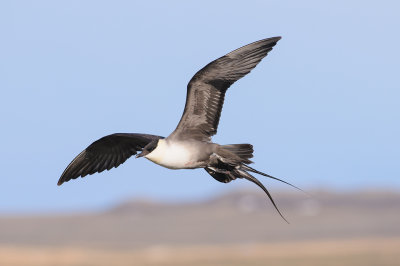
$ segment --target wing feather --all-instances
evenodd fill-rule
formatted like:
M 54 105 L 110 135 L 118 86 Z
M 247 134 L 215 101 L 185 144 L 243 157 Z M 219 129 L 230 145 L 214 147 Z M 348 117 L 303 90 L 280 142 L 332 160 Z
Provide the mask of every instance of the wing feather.
M 163 137 L 146 134 L 123 133 L 118 133 L 106 136 L 94 142 L 90 145 L 77 156 L 71 162 L 64 171 L 58 182 L 59 185 L 72 179 L 89 175 L 116 167 L 123 163 L 130 157 L 140 151 L 149 143 L 154 140 L 162 138 Z
M 213 61 L 196 73 L 190 81 L 187 87 L 187 96 L 184 111 L 180 121 L 176 129 L 169 137 L 189 138 L 204 141 L 209 141 L 212 136 L 216 134 L 223 105 L 225 94 L 228 88 L 235 82 L 249 73 L 272 49 L 280 39 L 282 37 L 274 37 L 272 38 L 264 39 L 247 45 L 233 51 L 224 56 Z

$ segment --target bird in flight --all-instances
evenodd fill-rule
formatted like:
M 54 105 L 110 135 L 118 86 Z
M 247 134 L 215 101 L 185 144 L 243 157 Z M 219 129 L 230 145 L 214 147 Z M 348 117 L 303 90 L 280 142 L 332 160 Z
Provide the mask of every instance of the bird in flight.
M 296 188 L 292 184 L 254 169 L 248 165 L 252 163 L 253 149 L 252 144 L 240 144 L 220 145 L 211 141 L 211 137 L 216 134 L 224 101 L 226 91 L 235 82 L 249 73 L 268 54 L 282 37 L 274 37 L 257 41 L 237 49 L 211 62 L 196 73 L 187 85 L 187 96 L 183 114 L 175 130 L 166 138 L 156 135 L 133 133 L 116 133 L 101 138 L 90 145 L 72 160 L 62 174 L 58 182 L 58 186 L 73 179 L 117 167 L 133 155 L 137 158 L 143 157 L 157 164 L 170 169 L 188 169 L 203 168 L 215 179 L 220 182 L 227 183 L 238 178 L 244 178 L 258 185 L 267 195 L 280 216 L 287 221 L 279 210 L 270 193 L 261 182 L 250 173 L 259 174 L 285 183 Z

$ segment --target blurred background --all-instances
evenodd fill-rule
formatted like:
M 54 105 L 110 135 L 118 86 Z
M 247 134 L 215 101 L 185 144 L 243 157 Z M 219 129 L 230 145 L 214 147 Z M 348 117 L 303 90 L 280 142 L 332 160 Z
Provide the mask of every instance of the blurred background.
M 267 265 L 397 265 L 400 258 L 400 138 L 399 71 L 400 67 L 399 2 L 393 1 L 150 1 L 1 1 L 0 6 L 0 121 L 1 125 L 0 138 L 0 265 Z M 212 139 L 220 144 L 251 143 L 255 148 L 255 168 L 299 186 L 311 195 L 306 195 L 283 184 L 260 177 L 291 224 L 285 224 L 261 191 L 249 183 L 240 179 L 228 184 L 218 183 L 202 170 L 173 171 L 159 167 L 144 159 L 131 159 L 116 169 L 69 182 L 57 188 L 58 178 L 71 160 L 89 144 L 105 135 L 120 132 L 147 133 L 166 136 L 176 127 L 184 107 L 187 83 L 198 70 L 211 61 L 237 48 L 257 40 L 274 36 L 283 37 L 271 53 L 247 76 L 236 83 L 228 90 L 217 136 Z

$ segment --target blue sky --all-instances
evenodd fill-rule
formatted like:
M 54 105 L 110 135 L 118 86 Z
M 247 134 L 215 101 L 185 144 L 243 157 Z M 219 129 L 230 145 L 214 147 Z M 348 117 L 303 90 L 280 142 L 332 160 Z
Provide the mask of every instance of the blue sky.
M 59 211 L 104 207 L 129 197 L 143 197 L 167 200 L 187 200 L 207 197 L 227 190 L 253 186 L 241 180 L 226 184 L 216 182 L 202 170 L 186 170 L 174 171 L 162 168 L 144 159 L 131 159 L 117 169 L 70 182 L 58 188 L 56 183 L 63 170 L 74 157 L 89 144 L 102 136 L 117 132 L 151 133 L 166 136 L 175 128 L 183 110 L 187 83 L 195 72 L 211 61 L 245 44 L 268 37 L 283 36 L 273 51 L 247 76 L 233 85 L 227 93 L 218 133 L 214 141 L 222 144 L 237 143 L 252 143 L 255 147 L 255 168 L 286 180 L 305 189 L 321 188 L 350 189 L 386 187 L 400 189 L 400 91 L 399 74 L 400 64 L 399 5 L 397 1 L 113 1 L 2 1 L 0 5 L 0 121 L 1 125 L 0 176 L 0 212 Z M 272 192 L 287 188 L 273 181 L 259 177 Z

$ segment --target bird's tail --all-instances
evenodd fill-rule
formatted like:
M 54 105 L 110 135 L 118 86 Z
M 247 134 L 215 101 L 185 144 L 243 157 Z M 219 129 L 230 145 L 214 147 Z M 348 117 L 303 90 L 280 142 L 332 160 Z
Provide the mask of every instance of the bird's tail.
M 253 158 L 253 146 L 250 144 L 230 144 L 228 145 L 222 145 L 221 148 L 228 151 L 232 154 L 236 155 L 240 160 L 240 165 L 239 169 L 265 176 L 270 178 L 281 182 L 291 186 L 305 193 L 303 190 L 285 181 L 257 170 L 247 165 L 254 162 L 248 159 Z M 230 160 L 228 159 L 222 155 L 221 157 L 222 161 L 224 161 L 228 162 Z
M 239 163 L 249 164 L 253 162 L 249 159 L 253 157 L 253 146 L 250 144 L 230 144 L 228 145 L 224 145 L 220 146 L 220 151 L 227 151 L 230 153 L 235 155 L 236 159 L 239 162 L 234 162 L 236 163 L 241 162 Z M 224 158 L 223 154 L 221 154 Z M 228 157 L 230 156 L 225 156 Z
M 250 168 L 245 169 L 245 165 L 230 166 L 230 165 L 223 164 L 219 164 L 219 167 L 206 167 L 205 170 L 215 179 L 220 182 L 227 183 L 238 178 L 242 178 L 250 181 L 254 183 L 258 186 L 265 192 L 272 203 L 274 207 L 282 218 L 288 223 L 285 217 L 281 213 L 271 195 L 264 185 L 256 178 L 246 171 L 250 171 Z M 254 172 L 255 170 L 251 168 Z
M 249 159 L 253 157 L 253 146 L 250 144 L 231 144 L 229 145 L 220 145 L 217 154 L 218 159 L 216 164 L 206 167 L 205 170 L 218 181 L 225 183 L 227 183 L 238 178 L 246 179 L 254 183 L 262 189 L 266 194 L 281 217 L 287 222 L 287 221 L 278 208 L 269 192 L 261 182 L 250 173 L 258 174 L 284 183 L 306 193 L 301 189 L 283 180 L 259 171 L 247 165 L 253 163 Z
M 240 168 L 246 171 L 247 171 L 258 174 L 265 176 L 270 178 L 281 182 L 293 187 L 307 194 L 308 193 L 298 187 L 290 183 L 283 180 L 270 175 L 266 174 L 248 166 L 249 165 L 241 165 L 241 167 Z
M 283 219 L 285 221 L 289 224 L 288 220 L 286 219 L 280 211 L 272 197 L 272 196 L 270 193 L 262 183 L 256 178 L 247 172 L 247 171 L 240 169 L 236 171 L 238 172 L 237 173 L 239 178 L 243 178 L 252 182 L 261 188 L 267 195 L 274 207 L 278 213 Z

